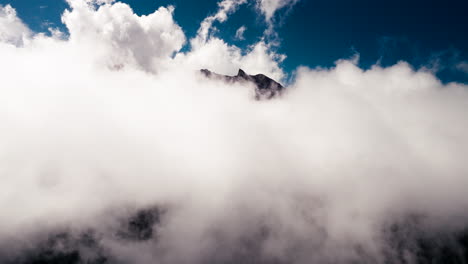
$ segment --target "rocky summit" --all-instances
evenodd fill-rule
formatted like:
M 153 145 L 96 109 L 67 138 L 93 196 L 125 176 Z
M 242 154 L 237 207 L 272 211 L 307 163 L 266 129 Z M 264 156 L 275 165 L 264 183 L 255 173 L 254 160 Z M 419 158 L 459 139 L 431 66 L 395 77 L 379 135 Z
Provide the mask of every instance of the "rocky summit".
M 284 88 L 281 84 L 263 74 L 249 75 L 245 73 L 241 68 L 236 76 L 231 76 L 214 73 L 207 69 L 201 69 L 201 73 L 208 78 L 212 79 L 223 80 L 229 83 L 249 82 L 255 84 L 255 99 L 270 99 L 276 96 L 281 94 Z

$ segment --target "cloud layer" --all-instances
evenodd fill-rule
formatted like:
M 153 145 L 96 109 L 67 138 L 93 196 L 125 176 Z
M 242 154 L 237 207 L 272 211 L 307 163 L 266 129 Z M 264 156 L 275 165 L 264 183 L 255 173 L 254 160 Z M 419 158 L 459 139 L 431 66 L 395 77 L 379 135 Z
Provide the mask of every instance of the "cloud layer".
M 11 6 L 0 7 L 0 69 L 2 73 L 0 89 L 0 205 L 0 262 L 17 263 L 38 253 L 37 245 L 51 245 L 52 250 L 67 253 L 79 251 L 78 262 L 99 258 L 108 263 L 351 263 L 411 263 L 423 260 L 426 255 L 436 260 L 448 249 L 455 261 L 466 261 L 463 244 L 468 222 L 468 166 L 465 158 L 468 154 L 468 86 L 456 83 L 442 84 L 432 73 L 413 69 L 403 62 L 388 68 L 376 67 L 363 71 L 351 60 L 340 60 L 330 69 L 297 68 L 295 80 L 281 97 L 266 101 L 254 101 L 252 87 L 208 80 L 196 72 L 201 67 L 228 74 L 241 67 L 250 73 L 262 73 L 280 79 L 285 75 L 278 65 L 283 57 L 271 51 L 267 43 L 261 41 L 245 51 L 201 32 L 196 38 L 204 39 L 185 53 L 179 50 L 187 39 L 172 17 L 173 7 L 162 7 L 148 16 L 136 16 L 129 6 L 121 3 L 72 0 L 62 19 L 71 33 L 68 39 L 31 33 L 16 16 Z M 122 223 L 139 209 L 156 208 L 149 225 L 154 225 L 154 234 L 137 238 L 122 231 Z M 220 12 L 228 14 L 233 6 L 220 5 Z M 429 243 L 430 255 L 420 243 Z

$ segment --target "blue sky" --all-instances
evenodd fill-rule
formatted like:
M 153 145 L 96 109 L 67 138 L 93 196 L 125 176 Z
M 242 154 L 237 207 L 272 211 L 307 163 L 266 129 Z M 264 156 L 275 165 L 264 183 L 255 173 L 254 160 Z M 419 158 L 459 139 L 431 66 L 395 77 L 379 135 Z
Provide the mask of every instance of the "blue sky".
M 350 57 L 357 53 L 361 56 L 359 64 L 363 69 L 377 63 L 387 67 L 401 60 L 407 61 L 416 68 L 427 67 L 434 69 L 441 80 L 445 82 L 455 81 L 468 83 L 468 74 L 456 66 L 468 61 L 468 1 L 460 0 L 434 1 L 408 0 L 381 1 L 365 0 L 348 1 L 342 0 L 325 1 L 301 0 L 291 9 L 286 8 L 279 11 L 275 17 L 276 25 L 275 29 L 281 41 L 278 52 L 287 55 L 287 59 L 282 63 L 282 67 L 290 74 L 298 65 L 331 67 L 337 59 Z M 189 38 L 194 36 L 202 20 L 217 9 L 217 0 L 192 1 L 186 0 L 121 0 L 130 5 L 137 14 L 149 14 L 160 6 L 175 5 L 175 19 Z M 223 24 L 215 24 L 219 30 L 217 34 L 227 42 L 241 47 L 245 47 L 258 41 L 267 25 L 255 10 L 255 3 L 251 2 L 244 5 Z M 59 17 L 68 4 L 63 0 L 0 0 L 0 4 L 10 4 L 16 9 L 20 18 L 36 32 L 46 31 L 49 26 L 63 28 Z M 237 29 L 242 26 L 246 27 L 245 40 L 236 40 L 234 36 Z

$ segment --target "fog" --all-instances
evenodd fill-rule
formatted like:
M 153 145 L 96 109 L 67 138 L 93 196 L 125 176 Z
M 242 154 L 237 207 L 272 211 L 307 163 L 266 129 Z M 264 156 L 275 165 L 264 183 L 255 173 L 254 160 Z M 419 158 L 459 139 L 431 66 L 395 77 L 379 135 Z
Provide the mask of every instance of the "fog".
M 189 41 L 172 16 L 174 7 L 162 7 L 149 16 L 136 16 L 128 5 L 111 1 L 69 0 L 70 7 L 61 17 L 70 34 L 51 29 L 51 35 L 33 33 L 20 21 L 11 5 L 0 8 L 0 263 L 33 263 L 28 258 L 78 252 L 68 263 L 412 263 L 434 260 L 467 263 L 468 187 L 468 86 L 457 83 L 442 84 L 431 72 L 413 68 L 404 62 L 385 68 L 376 65 L 367 70 L 361 69 L 355 59 L 338 60 L 333 68 L 314 68 L 300 67 L 282 95 L 269 100 L 256 100 L 253 84 L 229 84 L 206 78 L 197 71 L 203 67 L 224 74 L 233 74 L 241 67 L 251 74 L 263 73 L 282 82 L 286 78 L 280 64 L 284 57 L 262 39 L 245 51 L 229 44 L 211 34 L 215 22 L 220 23 L 244 1 L 221 1 L 218 13 L 205 19 L 197 36 Z M 150 235 L 136 238 L 126 223 L 140 212 L 147 212 Z M 181 52 L 182 45 L 191 45 L 189 51 Z

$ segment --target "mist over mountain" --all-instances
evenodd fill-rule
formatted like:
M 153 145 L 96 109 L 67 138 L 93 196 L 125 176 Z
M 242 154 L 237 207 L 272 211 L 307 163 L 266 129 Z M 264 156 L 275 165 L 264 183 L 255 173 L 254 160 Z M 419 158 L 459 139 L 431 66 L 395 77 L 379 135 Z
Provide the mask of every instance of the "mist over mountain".
M 443 83 L 427 68 L 416 69 L 404 61 L 385 68 L 377 64 L 368 69 L 359 68 L 359 56 L 339 60 L 330 68 L 299 67 L 292 73 L 285 72 L 280 65 L 286 56 L 278 52 L 275 12 L 294 7 L 298 1 L 254 1 L 253 6 L 265 21 L 266 28 L 263 36 L 244 49 L 228 43 L 216 35 L 217 27 L 248 2 L 244 0 L 223 0 L 218 3 L 218 10 L 203 20 L 195 37 L 188 39 L 172 14 L 178 9 L 172 6 L 162 7 L 147 15 L 137 16 L 128 4 L 110 0 L 68 0 L 62 19 L 70 34 L 51 29 L 50 34 L 34 32 L 25 25 L 12 5 L 0 5 L 0 264 L 51 264 L 245 263 L 284 264 L 323 263 L 468 263 L 468 162 L 468 85 L 455 82 Z

